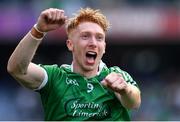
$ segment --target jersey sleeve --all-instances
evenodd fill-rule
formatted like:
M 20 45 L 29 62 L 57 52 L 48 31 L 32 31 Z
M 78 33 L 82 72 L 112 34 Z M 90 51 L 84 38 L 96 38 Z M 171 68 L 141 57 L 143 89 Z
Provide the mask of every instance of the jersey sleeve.
M 41 85 L 43 85 L 43 87 L 38 90 L 43 91 L 49 91 L 49 88 L 50 90 L 53 85 L 53 82 L 55 78 L 56 80 L 57 74 L 59 71 L 58 65 L 54 64 L 55 65 L 44 65 L 40 64 L 40 66 L 44 69 L 45 75 L 45 77 Z
M 119 67 L 115 66 L 110 68 L 110 72 L 114 72 L 122 74 L 123 77 L 126 82 L 131 84 L 139 88 L 137 82 L 136 84 L 136 80 L 135 82 L 134 80 L 127 72 L 120 69 Z

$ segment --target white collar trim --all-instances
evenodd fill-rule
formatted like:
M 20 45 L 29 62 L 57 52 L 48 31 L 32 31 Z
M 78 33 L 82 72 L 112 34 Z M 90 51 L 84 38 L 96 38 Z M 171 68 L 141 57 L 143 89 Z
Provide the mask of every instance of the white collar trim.
M 105 65 L 105 64 L 101 59 L 99 66 L 97 74 L 98 76 L 100 74 L 102 70 Z M 73 62 L 70 66 L 71 68 L 71 72 L 73 72 Z

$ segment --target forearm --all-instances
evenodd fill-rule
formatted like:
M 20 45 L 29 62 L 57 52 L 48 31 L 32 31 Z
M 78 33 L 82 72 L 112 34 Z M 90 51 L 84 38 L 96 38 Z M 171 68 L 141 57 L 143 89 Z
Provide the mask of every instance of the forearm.
M 8 62 L 8 67 L 7 67 L 9 72 L 14 73 L 26 74 L 29 63 L 31 62 L 36 51 L 38 47 L 41 42 L 41 40 L 39 40 L 32 38 L 31 33 L 34 37 L 39 38 L 40 38 L 41 35 L 37 34 L 33 27 L 32 30 L 28 33 L 27 34 L 20 42 L 12 54 Z
M 120 93 L 115 92 L 115 93 L 117 97 L 120 101 L 122 105 L 126 108 L 130 109 L 139 108 L 139 107 L 141 103 L 140 91 L 139 90 L 137 87 L 130 84 L 128 84 L 128 87 L 126 92 L 120 94 Z

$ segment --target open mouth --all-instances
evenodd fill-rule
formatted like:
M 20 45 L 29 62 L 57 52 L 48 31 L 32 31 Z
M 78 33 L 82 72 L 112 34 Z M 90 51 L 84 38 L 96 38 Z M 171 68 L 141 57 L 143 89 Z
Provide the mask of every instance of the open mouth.
M 90 51 L 86 53 L 86 57 L 91 58 L 92 58 L 96 59 L 97 55 L 97 53 L 96 52 L 92 52 Z
M 92 51 L 88 51 L 86 54 L 87 62 L 90 64 L 94 63 L 97 56 L 97 53 Z

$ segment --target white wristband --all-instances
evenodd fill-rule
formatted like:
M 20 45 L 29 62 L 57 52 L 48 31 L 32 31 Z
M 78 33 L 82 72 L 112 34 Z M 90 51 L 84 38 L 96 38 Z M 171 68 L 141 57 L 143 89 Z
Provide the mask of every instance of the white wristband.
M 37 38 L 31 34 L 31 31 L 30 34 L 31 38 L 35 39 L 34 40 L 40 41 L 44 38 L 43 37 L 41 38 Z
M 37 24 L 35 24 L 34 27 L 36 30 L 37 31 L 40 33 L 42 33 L 45 37 L 46 33 L 47 32 L 43 32 L 38 29 Z

